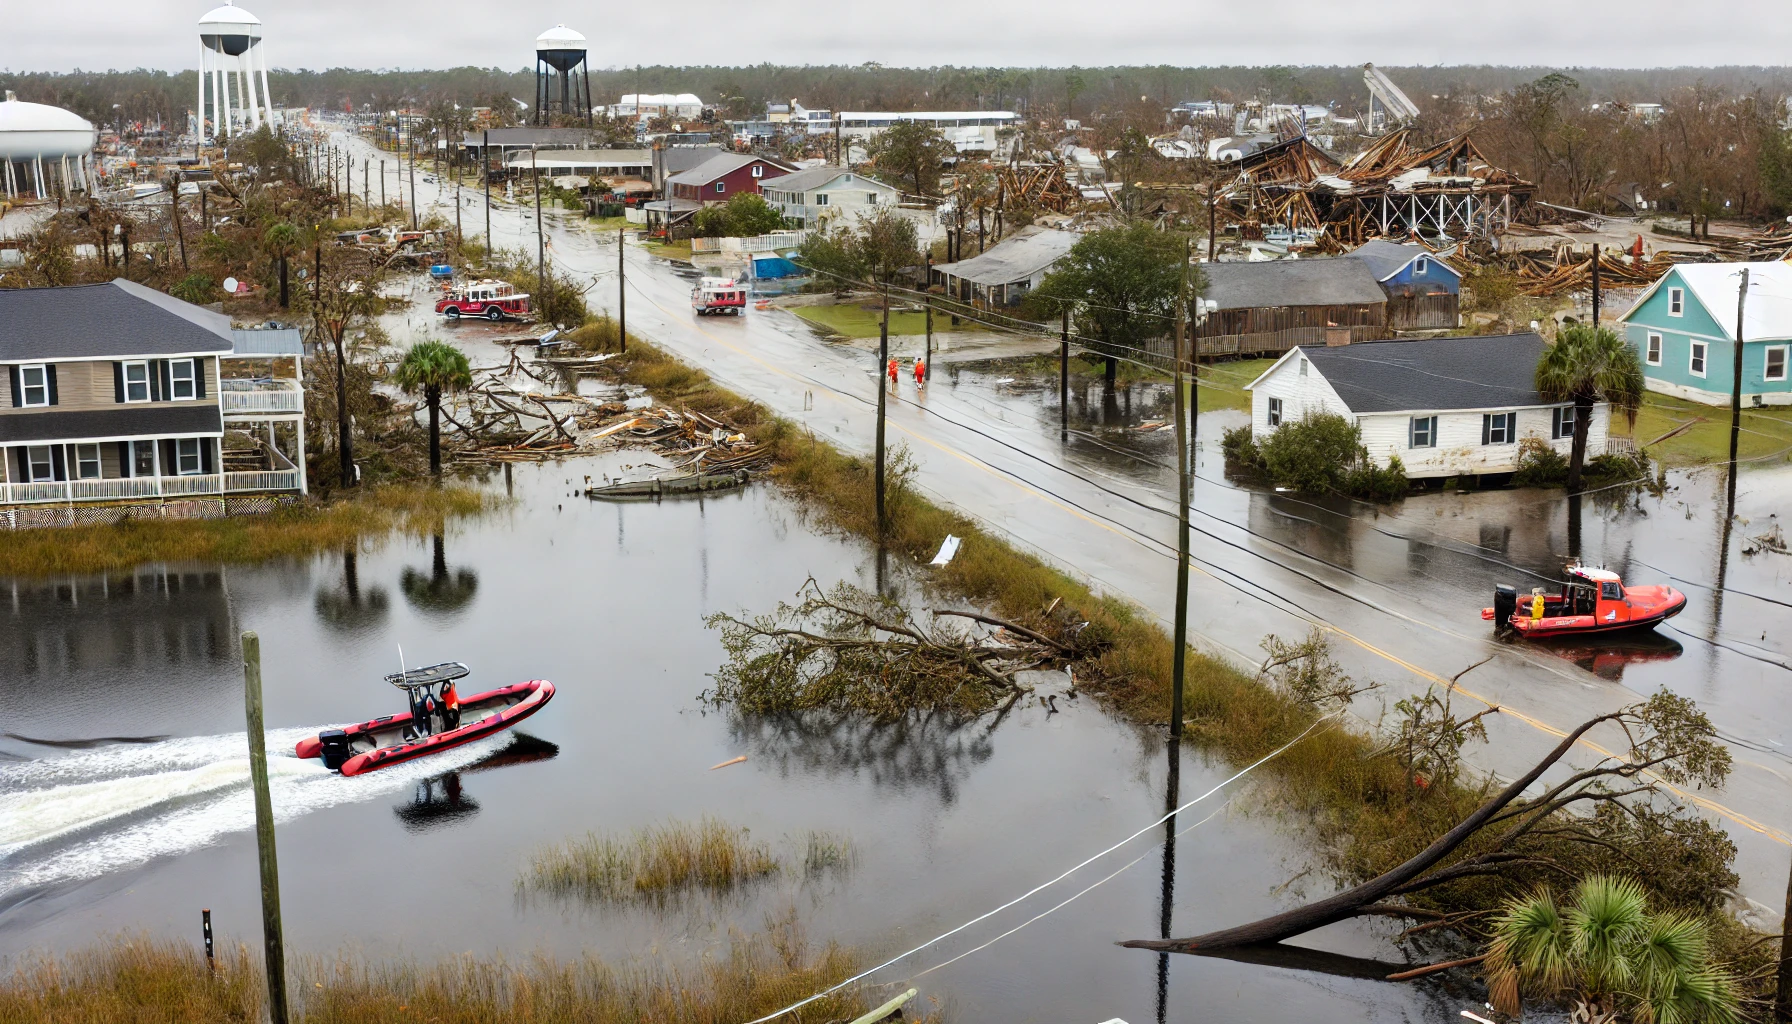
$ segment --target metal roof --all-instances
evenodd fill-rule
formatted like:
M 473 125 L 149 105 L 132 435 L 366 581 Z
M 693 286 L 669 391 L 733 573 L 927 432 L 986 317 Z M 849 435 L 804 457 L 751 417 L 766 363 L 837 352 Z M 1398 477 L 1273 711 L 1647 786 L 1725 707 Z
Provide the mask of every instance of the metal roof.
M 305 355 L 302 331 L 296 328 L 232 328 L 233 348 L 230 355 L 240 357 L 280 357 Z
M 1387 298 L 1363 261 L 1344 258 L 1318 258 L 1252 262 L 1206 263 L 1201 266 L 1208 283 L 1201 297 L 1215 302 L 1220 310 L 1301 306 L 1382 304 Z
M 121 278 L 108 283 L 54 288 L 0 289 L 0 361 L 49 360 L 230 352 L 234 346 L 230 318 Z
M 1363 343 L 1336 347 L 1297 347 L 1282 361 L 1304 356 L 1354 413 L 1516 408 L 1549 405 L 1536 390 L 1533 375 L 1546 343 L 1534 331 L 1511 335 L 1443 338 Z
M 782 191 L 805 192 L 812 191 L 843 177 L 849 180 L 844 184 L 865 186 L 877 190 L 896 192 L 895 188 L 864 174 L 831 165 L 824 165 L 809 168 L 774 178 L 761 179 L 761 189 L 777 189 Z
M 1082 237 L 1079 233 L 1053 229 L 1039 229 L 1026 233 L 1018 233 L 992 247 L 978 256 L 952 264 L 936 265 L 936 271 L 981 285 L 994 286 L 1027 280 L 1056 263 Z
M 1792 339 L 1792 264 L 1780 260 L 1742 263 L 1678 264 L 1652 286 L 1620 319 L 1626 321 L 1656 291 L 1676 277 L 1686 285 L 1722 331 L 1725 339 L 1734 340 L 1741 268 L 1748 268 L 1750 275 L 1749 295 L 1743 305 L 1743 327 L 1745 341 Z

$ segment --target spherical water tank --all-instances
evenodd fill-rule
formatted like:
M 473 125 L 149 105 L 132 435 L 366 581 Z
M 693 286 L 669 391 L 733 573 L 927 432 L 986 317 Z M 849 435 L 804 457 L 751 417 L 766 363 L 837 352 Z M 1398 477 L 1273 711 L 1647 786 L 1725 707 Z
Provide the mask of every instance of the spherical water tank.
M 537 50 L 538 58 L 560 72 L 565 73 L 585 59 L 587 51 L 586 38 L 580 33 L 560 24 L 542 33 L 537 39 Z
M 0 104 L 0 159 L 27 160 L 38 157 L 46 159 L 87 155 L 91 151 L 96 139 L 95 129 L 92 124 L 71 111 L 48 105 L 18 101 L 12 92 L 7 92 Z
M 227 1 L 226 4 L 209 12 L 200 19 L 199 28 L 202 42 L 207 48 L 229 56 L 239 56 L 248 50 L 253 43 L 261 38 L 261 21 L 252 14 Z

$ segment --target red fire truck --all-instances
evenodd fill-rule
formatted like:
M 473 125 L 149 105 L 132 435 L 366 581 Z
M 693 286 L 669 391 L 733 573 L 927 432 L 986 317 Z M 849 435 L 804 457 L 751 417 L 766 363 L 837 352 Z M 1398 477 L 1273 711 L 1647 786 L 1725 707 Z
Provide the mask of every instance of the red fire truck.
M 484 279 L 454 285 L 446 289 L 444 296 L 435 305 L 436 312 L 452 320 L 463 316 L 476 317 L 480 316 L 493 321 L 524 317 L 530 312 L 529 294 L 519 292 L 507 282 L 491 279 Z
M 702 278 L 692 293 L 692 306 L 699 316 L 727 314 L 737 316 L 742 315 L 746 306 L 746 289 L 731 278 L 707 277 Z

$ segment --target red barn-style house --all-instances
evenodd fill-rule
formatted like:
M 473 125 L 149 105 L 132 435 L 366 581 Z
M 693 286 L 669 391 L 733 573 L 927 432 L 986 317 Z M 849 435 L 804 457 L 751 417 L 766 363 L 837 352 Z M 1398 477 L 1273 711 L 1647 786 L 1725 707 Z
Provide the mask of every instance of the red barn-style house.
M 675 175 L 668 179 L 674 201 L 696 202 L 701 204 L 722 203 L 743 192 L 759 193 L 761 181 L 792 173 L 796 168 L 792 165 L 778 160 L 747 154 L 723 154 L 715 156 L 694 168 Z

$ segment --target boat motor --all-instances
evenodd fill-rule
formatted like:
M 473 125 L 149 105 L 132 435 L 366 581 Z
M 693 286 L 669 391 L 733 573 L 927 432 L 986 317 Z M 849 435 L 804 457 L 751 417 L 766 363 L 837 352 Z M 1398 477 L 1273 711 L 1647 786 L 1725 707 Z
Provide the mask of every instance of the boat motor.
M 1505 628 L 1509 626 L 1511 618 L 1517 609 L 1517 594 L 1514 585 L 1496 585 L 1493 609 L 1493 619 L 1497 628 Z
M 345 731 L 338 729 L 320 731 L 318 736 L 321 746 L 320 755 L 327 770 L 336 771 L 352 756 L 350 742 Z

